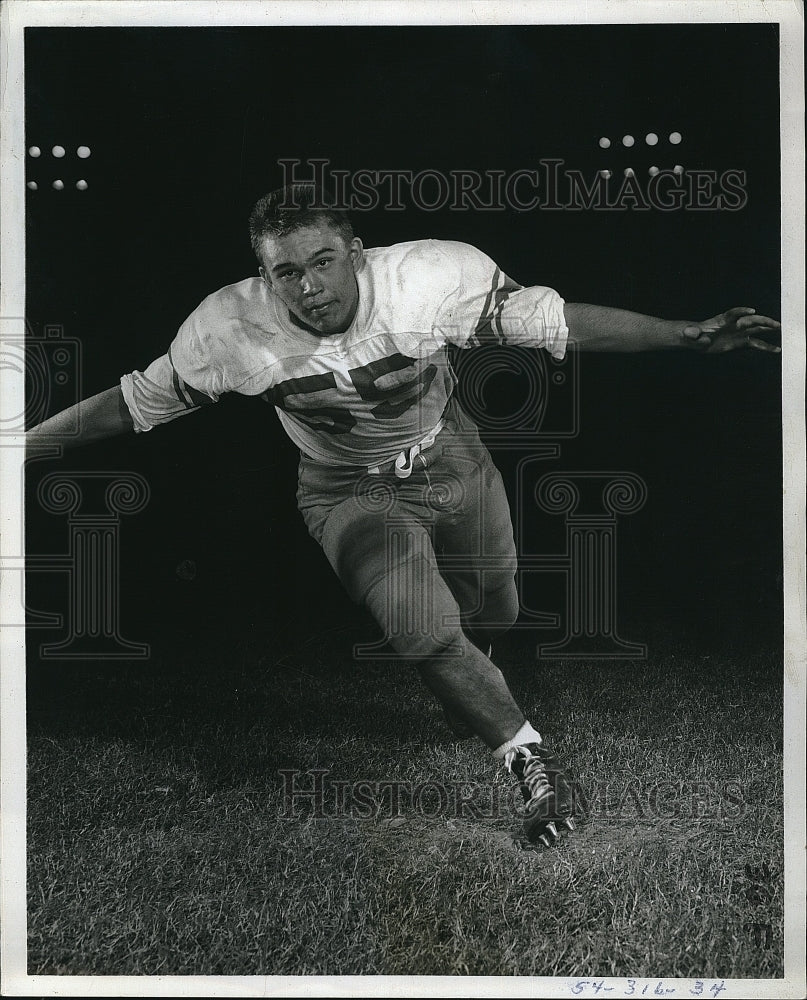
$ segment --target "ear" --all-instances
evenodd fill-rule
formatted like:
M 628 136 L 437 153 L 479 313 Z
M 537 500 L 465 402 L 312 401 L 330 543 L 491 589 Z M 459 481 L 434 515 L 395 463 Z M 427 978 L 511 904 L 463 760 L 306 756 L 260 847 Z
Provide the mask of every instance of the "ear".
M 350 243 L 348 249 L 353 265 L 354 272 L 358 271 L 363 266 L 364 260 L 364 250 L 362 242 L 358 237 L 354 237 Z
M 259 272 L 260 276 L 267 287 L 271 291 L 273 291 L 272 285 L 270 280 L 267 275 L 266 269 L 262 266 L 259 266 Z

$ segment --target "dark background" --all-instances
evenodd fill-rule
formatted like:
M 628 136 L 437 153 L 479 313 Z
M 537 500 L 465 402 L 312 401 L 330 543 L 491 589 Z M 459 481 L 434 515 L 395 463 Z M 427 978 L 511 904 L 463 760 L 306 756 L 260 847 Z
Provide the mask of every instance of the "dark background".
M 26 29 L 26 143 L 42 146 L 43 157 L 30 159 L 27 228 L 27 315 L 35 331 L 52 322 L 82 343 L 82 395 L 98 392 L 165 351 L 182 319 L 211 291 L 257 272 L 246 234 L 246 218 L 255 199 L 284 180 L 277 159 L 327 157 L 333 169 L 535 169 L 542 158 L 558 157 L 590 178 L 600 166 L 645 176 L 649 165 L 747 171 L 748 204 L 738 212 L 450 212 L 356 213 L 353 225 L 369 247 L 425 237 L 467 240 L 489 253 L 517 282 L 553 285 L 566 299 L 620 306 L 672 318 L 705 318 L 732 305 L 752 305 L 771 316 L 779 313 L 778 33 L 761 24 L 630 26 L 439 28 Z M 619 615 L 624 638 L 644 642 L 654 629 L 676 629 L 707 647 L 762 636 L 776 646 L 781 634 L 781 467 L 780 358 L 751 351 L 715 358 L 673 354 L 581 357 L 580 433 L 538 470 L 627 470 L 645 479 L 647 505 L 619 523 Z M 235 397 L 147 434 L 123 438 L 29 466 L 29 495 L 44 474 L 57 469 L 135 470 L 148 478 L 152 495 L 147 509 L 121 524 L 122 621 L 125 637 L 159 645 L 180 636 L 271 634 L 272 627 L 324 628 L 358 619 L 295 510 L 296 454 L 270 408 L 256 400 Z M 30 502 L 28 513 L 28 552 L 64 552 L 67 546 L 67 522 Z M 564 544 L 562 519 L 536 513 L 521 541 L 527 552 L 558 552 Z M 29 607 L 65 611 L 65 579 L 32 573 L 28 582 Z M 526 585 L 530 606 L 562 611 L 557 581 L 535 578 Z M 504 376 L 489 385 L 491 410 L 506 413 L 524 384 Z M 515 495 L 514 464 L 530 452 L 494 449 L 515 506 L 532 501 Z M 631 132 L 638 140 L 634 149 L 599 150 L 597 138 Z M 59 633 L 30 630 L 29 660 Z M 60 162 L 47 152 L 57 142 L 69 151 Z M 653 150 L 642 142 L 648 130 L 662 137 Z M 90 160 L 75 159 L 78 144 L 92 147 Z M 684 134 L 680 147 L 665 141 L 673 129 Z M 61 193 L 49 187 L 57 175 L 67 184 Z M 73 188 L 78 176 L 90 183 L 86 193 Z

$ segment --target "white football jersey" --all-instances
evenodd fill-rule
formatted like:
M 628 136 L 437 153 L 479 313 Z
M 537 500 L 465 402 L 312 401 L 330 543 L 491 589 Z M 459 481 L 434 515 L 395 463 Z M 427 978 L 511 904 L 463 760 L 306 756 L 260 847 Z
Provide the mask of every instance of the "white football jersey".
M 564 357 L 567 336 L 562 299 L 554 290 L 539 286 L 521 287 L 507 277 L 488 256 L 466 243 L 425 240 L 366 250 L 357 275 L 359 304 L 352 324 L 344 333 L 320 337 L 293 323 L 284 304 L 258 276 L 223 288 L 206 298 L 182 325 L 167 354 L 155 360 L 144 372 L 136 371 L 121 378 L 123 394 L 138 432 L 190 412 L 230 391 L 261 397 L 273 404 L 288 435 L 306 456 L 331 465 L 372 466 L 384 463 L 422 440 L 439 422 L 455 386 L 447 351 L 448 344 L 463 348 L 488 344 L 510 344 L 548 349 L 555 358 Z

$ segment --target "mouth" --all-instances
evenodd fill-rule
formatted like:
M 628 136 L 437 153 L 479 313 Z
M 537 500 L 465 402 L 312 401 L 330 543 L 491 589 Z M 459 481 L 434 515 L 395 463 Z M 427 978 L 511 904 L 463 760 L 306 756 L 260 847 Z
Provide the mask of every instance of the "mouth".
M 306 310 L 309 315 L 315 318 L 321 317 L 326 314 L 333 304 L 330 300 L 329 302 L 310 307 Z

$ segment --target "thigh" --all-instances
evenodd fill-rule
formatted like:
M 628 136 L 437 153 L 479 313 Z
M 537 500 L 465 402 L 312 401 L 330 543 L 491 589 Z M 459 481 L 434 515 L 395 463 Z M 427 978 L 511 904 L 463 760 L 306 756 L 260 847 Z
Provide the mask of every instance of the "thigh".
M 486 602 L 486 595 L 514 589 L 517 560 L 509 502 L 501 476 L 485 448 L 481 446 L 445 456 L 444 468 L 452 470 L 453 481 L 461 486 L 462 493 L 456 510 L 435 520 L 435 544 L 443 573 L 458 601 L 464 615 L 473 615 L 481 611 Z
M 322 536 L 323 551 L 349 595 L 354 601 L 367 607 L 397 652 L 427 655 L 454 642 L 458 638 L 460 612 L 455 598 L 440 571 L 429 531 L 404 505 L 392 502 L 381 511 L 370 509 L 366 498 L 357 497 L 346 500 L 334 507 L 328 516 Z

